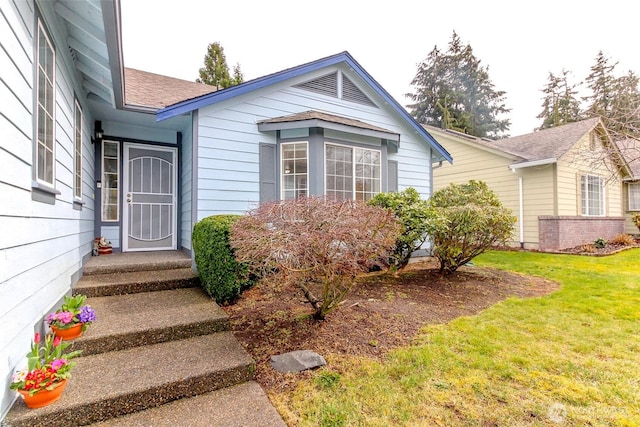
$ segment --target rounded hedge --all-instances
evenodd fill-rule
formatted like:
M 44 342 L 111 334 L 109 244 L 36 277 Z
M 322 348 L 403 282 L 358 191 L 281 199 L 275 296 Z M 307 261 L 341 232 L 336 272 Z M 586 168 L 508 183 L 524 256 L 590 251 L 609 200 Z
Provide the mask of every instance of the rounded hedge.
M 194 225 L 192 239 L 195 261 L 202 287 L 218 304 L 227 304 L 233 302 L 241 293 L 245 289 L 251 286 L 254 281 L 249 272 L 248 266 L 237 262 L 229 242 L 230 226 L 241 216 L 237 215 L 226 214 L 206 217 Z

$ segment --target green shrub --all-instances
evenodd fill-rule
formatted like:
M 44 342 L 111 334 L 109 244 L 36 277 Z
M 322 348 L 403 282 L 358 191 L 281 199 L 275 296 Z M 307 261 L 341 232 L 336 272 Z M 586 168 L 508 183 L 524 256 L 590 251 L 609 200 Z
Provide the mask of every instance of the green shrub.
M 594 241 L 594 243 L 595 247 L 599 249 L 603 248 L 606 246 L 607 242 L 604 238 L 599 238 Z
M 243 290 L 252 285 L 256 281 L 249 273 L 248 265 L 237 262 L 233 250 L 229 244 L 229 232 L 231 225 L 241 216 L 237 215 L 213 215 L 203 219 L 194 225 L 192 239 L 196 265 L 203 289 L 220 304 L 228 304 L 237 298 Z
M 392 264 L 399 269 L 407 265 L 412 253 L 420 248 L 427 238 L 427 222 L 429 215 L 429 206 L 427 201 L 421 198 L 418 192 L 413 188 L 408 188 L 400 192 L 380 193 L 376 195 L 368 201 L 368 205 L 390 209 L 396 216 L 401 226 L 401 234 L 396 243 L 392 258 Z
M 430 207 L 430 218 L 428 222 L 428 232 L 432 239 L 433 246 L 433 253 L 440 263 L 440 272 L 444 274 L 452 274 L 459 267 L 465 264 L 494 245 L 503 243 L 511 237 L 516 218 L 512 215 L 511 210 L 503 207 L 495 193 L 488 188 L 487 184 L 481 181 L 472 180 L 465 184 L 452 184 L 434 193 L 429 201 Z

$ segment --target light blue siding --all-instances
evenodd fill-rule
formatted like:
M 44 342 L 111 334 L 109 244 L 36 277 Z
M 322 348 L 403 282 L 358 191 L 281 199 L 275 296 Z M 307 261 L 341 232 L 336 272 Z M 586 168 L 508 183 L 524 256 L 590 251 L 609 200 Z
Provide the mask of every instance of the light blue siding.
M 198 111 L 198 219 L 217 213 L 243 213 L 259 203 L 259 143 L 276 143 L 274 133 L 258 133 L 256 122 L 263 120 L 311 110 L 316 110 L 359 120 L 400 134 L 399 153 L 390 153 L 388 159 L 398 161 L 398 185 L 400 190 L 412 186 L 426 199 L 430 196 L 430 173 L 431 167 L 430 148 L 422 139 L 415 136 L 415 130 L 391 108 L 386 108 L 380 97 L 361 82 L 356 74 L 343 67 L 342 71 L 364 91 L 373 101 L 378 103 L 381 108 L 366 106 L 298 89 L 292 88 L 295 84 L 329 73 L 327 69 L 318 71 L 244 95 L 240 97 L 202 108 Z M 368 144 L 369 139 L 350 136 L 350 141 Z M 334 131 L 333 136 L 341 135 Z
M 181 191 L 181 206 L 179 206 L 181 213 L 181 221 L 179 225 L 181 232 L 179 246 L 191 250 L 191 240 L 193 224 L 192 223 L 192 212 L 193 194 L 192 189 L 193 181 L 192 177 L 193 153 L 193 140 L 191 123 L 182 133 L 181 183 L 179 191 Z
M 81 87 L 66 64 L 71 63 L 65 43 L 54 38 L 56 51 L 55 162 L 55 188 L 61 193 L 55 195 L 54 204 L 38 202 L 32 199 L 33 161 L 33 42 L 35 9 L 32 1 L 2 1 L 0 19 L 0 100 L 0 163 L 2 167 L 0 174 L 0 282 L 0 322 L 3 326 L 0 341 L 0 383 L 8 384 L 14 371 L 25 366 L 25 359 L 34 331 L 44 331 L 43 317 L 53 309 L 53 304 L 69 291 L 82 266 L 82 259 L 90 254 L 93 237 L 94 199 L 93 147 L 90 142 L 92 122 Z M 82 205 L 74 204 L 73 187 L 73 141 L 74 93 L 81 97 L 79 101 L 83 108 L 83 164 Z M 0 420 L 4 415 L 17 395 L 3 386 L 0 392 Z

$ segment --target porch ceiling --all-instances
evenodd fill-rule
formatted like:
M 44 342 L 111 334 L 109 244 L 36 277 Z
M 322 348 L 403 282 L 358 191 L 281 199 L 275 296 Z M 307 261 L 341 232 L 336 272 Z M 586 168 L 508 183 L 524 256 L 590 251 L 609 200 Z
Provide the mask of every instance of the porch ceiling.
M 121 54 L 118 46 L 114 52 L 108 41 L 110 36 L 118 38 L 119 2 L 111 0 L 89 0 L 85 1 L 67 0 L 56 0 L 52 1 L 40 1 L 39 6 L 44 9 L 48 9 L 51 14 L 57 18 L 59 31 L 57 35 L 60 41 L 68 48 L 72 62 L 71 66 L 75 69 L 83 88 L 90 97 L 92 95 L 116 108 L 118 98 L 117 88 L 121 87 L 121 79 L 117 70 L 121 68 L 119 64 Z M 105 22 L 110 24 L 105 28 Z

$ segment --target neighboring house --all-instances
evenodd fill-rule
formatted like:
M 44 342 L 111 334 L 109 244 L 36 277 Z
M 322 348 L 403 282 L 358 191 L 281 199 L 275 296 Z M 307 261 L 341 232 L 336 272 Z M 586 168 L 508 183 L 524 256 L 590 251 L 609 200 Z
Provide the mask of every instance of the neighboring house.
M 434 189 L 439 189 L 451 183 L 462 183 L 472 179 L 485 181 L 517 219 L 511 244 L 525 248 L 552 251 L 589 243 L 600 237 L 608 239 L 625 231 L 624 209 L 622 203 L 622 180 L 629 175 L 626 167 L 618 168 L 619 158 L 612 149 L 611 141 L 600 120 L 595 118 L 497 141 L 469 136 L 458 132 L 427 127 L 430 133 L 436 137 L 455 159 L 455 163 L 434 168 Z
M 640 232 L 637 226 L 633 223 L 632 218 L 633 214 L 640 214 L 640 141 L 633 139 L 626 139 L 617 143 L 623 155 L 630 171 L 630 175 L 623 182 L 623 207 L 625 211 L 625 233 L 638 236 Z
M 81 275 L 95 238 L 104 235 L 116 251 L 190 250 L 192 225 L 206 216 L 224 213 L 242 214 L 262 201 L 295 197 L 307 194 L 367 199 L 377 192 L 415 187 L 424 198 L 432 193 L 432 162 L 451 162 L 451 157 L 349 54 L 345 52 L 212 93 L 213 87 L 123 67 L 119 1 L 41 0 L 8 0 L 0 5 L 0 135 L 0 229 L 0 322 L 3 326 L 0 341 L 0 418 L 6 413 L 16 394 L 7 388 L 14 370 L 21 367 L 34 331 L 44 331 L 43 316 L 52 311 Z

